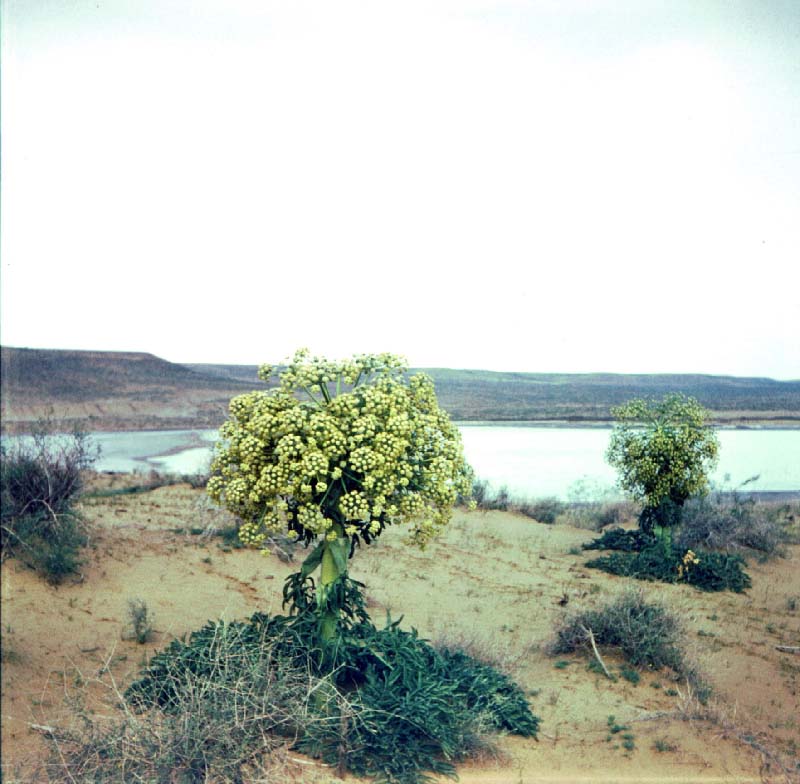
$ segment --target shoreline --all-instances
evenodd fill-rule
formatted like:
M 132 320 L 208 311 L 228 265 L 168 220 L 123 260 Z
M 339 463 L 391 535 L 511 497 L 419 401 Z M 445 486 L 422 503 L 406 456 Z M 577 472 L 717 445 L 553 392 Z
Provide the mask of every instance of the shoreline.
M 125 420 L 93 421 L 70 419 L 55 420 L 53 434 L 69 434 L 77 431 L 90 434 L 99 433 L 133 433 L 160 432 L 169 433 L 218 430 L 222 423 L 214 424 L 207 420 L 191 419 L 182 420 L 169 418 L 160 423 Z M 613 429 L 614 419 L 583 420 L 561 419 L 452 419 L 453 424 L 460 427 L 522 427 L 556 429 Z M 774 418 L 762 417 L 727 419 L 712 419 L 708 425 L 720 430 L 800 430 L 800 416 L 790 418 L 778 417 Z M 0 427 L 0 436 L 30 435 L 38 420 L 20 420 L 11 422 L 3 421 Z
M 750 500 L 761 503 L 770 504 L 779 504 L 800 501 L 800 488 L 793 490 L 756 490 L 716 489 L 712 487 L 708 493 L 708 497 L 719 497 L 730 502 L 735 496 L 742 500 Z M 137 471 L 113 470 L 99 470 L 95 468 L 89 468 L 88 475 L 98 477 L 130 477 L 134 478 L 139 475 Z M 606 503 L 615 504 L 619 501 L 572 501 L 559 499 L 564 506 L 573 508 L 590 507 L 598 503 Z M 545 495 L 517 498 L 512 495 L 508 500 L 511 505 L 548 499 L 551 496 Z M 162 471 L 157 467 L 149 466 L 155 473 L 165 476 L 182 476 L 184 475 L 168 471 Z M 513 510 L 506 510 L 513 514 Z
M 515 427 L 534 427 L 560 429 L 612 429 L 615 423 L 612 419 L 574 421 L 570 420 L 546 419 L 538 420 L 493 420 L 483 419 L 469 420 L 451 419 L 454 425 L 468 427 L 472 426 Z M 800 419 L 788 419 L 782 418 L 773 420 L 754 418 L 755 419 L 717 420 L 711 420 L 708 425 L 717 429 L 728 430 L 800 430 Z

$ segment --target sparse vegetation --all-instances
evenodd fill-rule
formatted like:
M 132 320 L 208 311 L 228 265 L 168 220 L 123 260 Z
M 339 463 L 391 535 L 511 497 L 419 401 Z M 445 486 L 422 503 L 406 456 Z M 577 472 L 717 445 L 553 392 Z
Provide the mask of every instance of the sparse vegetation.
M 637 506 L 631 502 L 610 500 L 589 500 L 601 492 L 596 488 L 586 486 L 579 481 L 570 493 L 570 500 L 565 502 L 553 497 L 533 499 L 518 497 L 511 494 L 505 485 L 494 491 L 487 480 L 476 479 L 473 483 L 471 496 L 459 496 L 457 503 L 462 506 L 466 506 L 472 501 L 479 510 L 488 511 L 492 510 L 505 511 L 524 516 L 545 524 L 562 524 L 597 531 L 611 524 L 624 522 L 634 518 L 638 512 Z
M 89 499 L 100 499 L 110 497 L 142 494 L 151 492 L 156 489 L 181 484 L 188 484 L 195 489 L 205 487 L 209 477 L 207 473 L 202 472 L 194 474 L 172 474 L 152 470 L 145 474 L 136 473 L 132 476 L 140 479 L 140 481 L 124 485 L 120 487 L 97 488 L 84 493 L 83 497 Z
M 678 746 L 665 738 L 655 739 L 651 747 L 656 751 L 660 753 L 674 752 L 678 751 Z
M 616 649 L 632 666 L 658 669 L 668 666 L 679 677 L 687 679 L 697 691 L 708 692 L 704 680 L 695 667 L 689 663 L 681 646 L 685 634 L 678 619 L 658 603 L 647 601 L 640 590 L 629 589 L 613 601 L 598 609 L 579 612 L 565 618 L 556 629 L 554 638 L 547 649 L 551 656 L 579 651 L 592 652 L 589 630 L 597 645 Z
M 628 725 L 622 725 L 617 722 L 615 715 L 609 715 L 607 718 L 607 723 L 608 731 L 610 735 L 614 735 L 629 729 Z
M 19 440 L 10 446 L 0 445 L 0 540 L 3 556 L 17 555 L 55 584 L 78 570 L 80 563 L 79 551 L 87 542 L 87 528 L 74 506 L 83 486 L 83 474 L 92 464 L 99 453 L 85 433 L 76 432 L 69 436 L 54 434 L 49 420 L 41 420 L 30 440 Z
M 782 554 L 786 544 L 792 541 L 792 523 L 797 513 L 796 504 L 768 505 L 735 491 L 727 493 L 720 491 L 711 496 L 692 498 L 684 507 L 681 526 L 675 538 L 677 546 L 684 548 L 702 547 L 719 551 L 730 552 L 752 550 L 770 557 Z
M 635 736 L 630 732 L 625 730 L 630 730 L 629 726 L 619 724 L 614 715 L 607 716 L 607 731 L 606 742 L 612 743 L 612 741 L 621 740 L 621 745 L 614 744 L 614 748 L 619 748 L 620 746 L 628 752 L 635 750 Z
M 90 583 L 55 592 L 13 563 L 5 564 L 5 575 L 25 593 L 4 594 L 4 618 L 17 634 L 3 633 L 3 665 L 10 674 L 3 711 L 14 719 L 57 727 L 55 736 L 76 781 L 125 781 L 123 768 L 132 780 L 235 780 L 234 765 L 244 781 L 334 781 L 339 760 L 309 762 L 288 750 L 299 738 L 279 728 L 243 748 L 237 738 L 215 743 L 246 728 L 225 729 L 188 699 L 184 709 L 201 718 L 195 723 L 154 706 L 136 714 L 131 703 L 118 698 L 108 682 L 112 674 L 124 688 L 145 651 L 132 643 L 116 643 L 116 650 L 96 649 L 89 630 L 118 630 L 125 622 L 126 595 L 112 595 L 113 585 L 142 586 L 163 574 L 162 595 L 181 585 L 198 584 L 208 598 L 208 613 L 196 616 L 198 601 L 174 595 L 168 621 L 158 617 L 167 635 L 181 635 L 199 627 L 206 617 L 230 616 L 230 607 L 248 607 L 246 618 L 263 602 L 280 603 L 280 577 L 290 571 L 273 555 L 265 559 L 244 551 L 225 556 L 218 551 L 213 531 L 230 523 L 225 514 L 197 515 L 202 495 L 177 486 L 149 496 L 98 499 L 90 514 L 113 522 L 96 540 Z M 674 724 L 668 715 L 679 710 L 689 689 L 667 669 L 650 672 L 627 665 L 644 679 L 636 688 L 623 679 L 623 659 L 613 646 L 599 645 L 600 654 L 617 681 L 607 680 L 589 647 L 542 662 L 539 643 L 562 613 L 601 607 L 623 582 L 579 567 L 583 559 L 565 556 L 570 544 L 584 541 L 580 532 L 532 524 L 516 516 L 458 514 L 444 539 L 432 543 L 424 556 L 402 546 L 400 531 L 380 542 L 388 557 L 374 550 L 365 552 L 362 573 L 370 576 L 369 610 L 378 628 L 389 604 L 429 636 L 444 628 L 450 639 L 433 644 L 434 649 L 463 649 L 459 640 L 486 640 L 464 652 L 481 661 L 489 645 L 506 661 L 521 663 L 515 673 L 533 710 L 547 720 L 540 728 L 554 744 L 552 754 L 566 777 L 579 775 L 581 751 L 592 748 L 591 775 L 610 777 L 629 768 L 622 729 L 605 745 L 606 714 L 617 714 L 617 724 L 632 727 L 647 775 L 668 775 L 671 758 L 649 749 L 654 739 L 666 736 L 706 765 L 710 776 L 724 771 L 722 759 L 757 777 L 758 767 L 748 751 L 723 740 L 715 744 L 715 728 Z M 692 591 L 667 589 L 668 598 L 692 626 L 681 642 L 704 658 L 722 655 L 732 666 L 713 671 L 720 699 L 741 700 L 738 721 L 766 746 L 785 749 L 797 724 L 791 709 L 797 657 L 774 651 L 773 644 L 787 642 L 793 619 L 787 602 L 796 592 L 777 576 L 792 575 L 791 562 L 779 560 L 760 567 L 752 596 L 704 596 Z M 542 744 L 499 739 L 479 722 L 470 755 L 491 777 L 536 778 Z M 28 773 L 38 760 L 27 751 L 38 739 L 25 732 L 21 742 L 4 733 L 4 781 L 70 781 L 60 757 L 55 753 L 47 769 Z M 40 630 L 69 615 L 75 620 L 62 626 L 64 655 L 56 654 L 46 666 L 62 669 L 70 700 L 84 694 L 87 708 L 69 724 L 65 720 L 61 674 L 51 676 L 47 692 L 41 675 Z M 333 723 L 357 696 L 326 678 L 315 678 L 304 687 L 333 700 L 335 711 L 320 720 Z M 735 676 L 753 650 L 769 671 L 756 673 L 745 691 L 738 688 Z M 512 568 L 491 572 L 489 591 L 482 582 L 487 557 Z M 501 768 L 497 750 L 512 749 L 520 769 Z M 558 726 L 566 714 L 582 716 L 579 731 L 567 733 Z M 54 599 L 28 614 L 33 587 Z M 201 734 L 197 725 L 211 728 L 207 751 L 189 736 Z M 309 722 L 318 716 L 314 699 L 298 701 Z M 244 681 L 226 689 L 239 692 L 240 705 L 250 700 Z M 771 705 L 762 721 L 752 720 L 748 712 Z M 191 690 L 210 693 L 213 687 L 195 678 Z M 130 535 L 141 524 L 136 553 L 130 553 Z M 467 596 L 468 617 L 460 619 L 455 609 Z M 716 632 L 717 638 L 697 638 L 703 628 Z M 637 720 L 652 717 L 640 737 Z M 559 660 L 572 662 L 562 672 L 552 667 Z M 644 586 L 645 596 L 656 598 L 658 588 Z M 102 482 L 122 483 L 125 477 L 101 477 Z M 112 615 L 114 625 L 99 624 L 100 617 Z M 103 775 L 88 772 L 97 764 L 105 766 Z M 565 610 L 560 607 L 561 594 L 570 596 Z M 461 542 L 475 542 L 478 547 L 462 550 Z M 211 700 L 222 705 L 222 687 Z M 738 628 L 740 616 L 747 616 L 746 628 Z M 102 664 L 102 684 L 93 680 Z M 214 568 L 202 566 L 209 555 Z M 100 576 L 110 566 L 108 581 Z M 688 741 L 695 734 L 705 742 Z M 590 662 L 597 674 L 585 671 Z

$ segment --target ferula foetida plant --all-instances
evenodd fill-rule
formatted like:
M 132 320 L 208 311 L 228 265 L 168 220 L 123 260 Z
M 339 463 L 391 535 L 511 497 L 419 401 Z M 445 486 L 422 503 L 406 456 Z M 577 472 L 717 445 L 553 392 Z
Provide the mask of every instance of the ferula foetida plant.
M 613 431 L 607 455 L 608 462 L 619 471 L 619 485 L 644 505 L 642 520 L 660 526 L 677 525 L 683 504 L 692 495 L 704 493 L 708 489 L 709 476 L 718 461 L 719 443 L 715 431 L 708 423 L 709 412 L 693 398 L 678 394 L 669 394 L 658 400 L 634 400 L 611 410 L 617 421 Z
M 409 375 L 405 360 L 391 354 L 359 355 L 344 361 L 331 361 L 300 351 L 278 375 L 278 386 L 245 394 L 231 400 L 229 421 L 223 424 L 208 486 L 210 497 L 244 520 L 239 533 L 244 543 L 261 547 L 272 534 L 287 533 L 304 542 L 321 541 L 304 565 L 305 574 L 322 565 L 321 589 L 346 573 L 347 560 L 358 543 L 370 543 L 390 525 L 409 524 L 411 540 L 422 547 L 448 522 L 457 497 L 471 493 L 472 473 L 465 461 L 459 432 L 437 401 L 432 380 L 424 374 Z M 259 369 L 259 378 L 268 382 L 275 372 L 269 365 Z

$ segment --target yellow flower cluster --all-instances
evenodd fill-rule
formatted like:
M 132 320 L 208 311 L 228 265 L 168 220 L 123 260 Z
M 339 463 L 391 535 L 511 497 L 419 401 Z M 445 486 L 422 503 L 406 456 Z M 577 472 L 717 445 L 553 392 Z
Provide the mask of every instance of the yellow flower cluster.
M 700 560 L 694 552 L 690 548 L 683 557 L 682 562 L 678 565 L 677 570 L 679 579 L 683 579 L 684 575 L 688 580 L 689 571 L 691 566 L 699 564 Z
M 231 400 L 229 421 L 222 427 L 208 487 L 209 495 L 246 521 L 240 537 L 248 544 L 261 545 L 268 534 L 287 529 L 299 536 L 335 538 L 334 523 L 349 536 L 376 536 L 388 524 L 411 523 L 411 539 L 422 546 L 448 521 L 458 494 L 469 495 L 473 474 L 464 459 L 460 435 L 437 402 L 432 381 L 423 374 L 408 377 L 405 361 L 393 355 L 361 355 L 340 363 L 312 357 L 301 350 L 280 374 L 278 387 L 249 393 Z M 268 381 L 274 369 L 263 365 L 258 375 Z

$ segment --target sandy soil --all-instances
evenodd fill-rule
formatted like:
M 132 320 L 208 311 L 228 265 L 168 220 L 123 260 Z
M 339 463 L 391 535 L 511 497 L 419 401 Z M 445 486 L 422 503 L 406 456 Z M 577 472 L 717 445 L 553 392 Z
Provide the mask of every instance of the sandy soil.
M 548 526 L 502 512 L 457 512 L 447 532 L 424 552 L 404 546 L 401 530 L 387 533 L 377 545 L 359 552 L 351 563 L 351 575 L 366 583 L 372 615 L 380 622 L 388 611 L 429 639 L 458 640 L 502 659 L 529 693 L 533 711 L 543 719 L 539 741 L 509 737 L 500 740 L 504 759 L 460 766 L 461 782 L 532 784 L 551 782 L 783 782 L 800 759 L 800 656 L 777 651 L 775 645 L 800 645 L 800 547 L 792 547 L 786 559 L 749 565 L 754 587 L 746 594 L 705 594 L 687 586 L 640 585 L 680 614 L 686 625 L 686 644 L 713 682 L 716 697 L 704 711 L 668 672 L 644 672 L 637 686 L 620 677 L 614 684 L 588 670 L 585 656 L 559 657 L 570 663 L 561 669 L 542 651 L 558 619 L 566 612 L 604 603 L 629 582 L 582 566 L 588 557 L 573 550 L 593 534 L 566 526 Z M 211 618 L 244 619 L 257 610 L 279 612 L 282 580 L 298 567 L 252 551 L 227 548 L 219 538 L 190 532 L 226 524 L 222 514 L 209 508 L 203 492 L 179 484 L 142 494 L 83 500 L 83 510 L 94 531 L 81 577 L 54 588 L 14 559 L 2 563 L 2 781 L 37 781 L 36 765 L 47 753 L 45 736 L 30 725 L 68 726 L 74 719 L 74 699 L 81 697 L 100 714 L 114 715 L 115 687 L 122 691 L 152 653 Z M 144 646 L 124 638 L 129 599 L 142 598 L 156 616 L 156 635 Z M 334 782 L 332 771 L 295 755 L 290 772 L 296 781 Z M 608 715 L 629 726 L 636 739 L 633 752 L 606 740 Z M 612 670 L 621 664 L 610 651 L 603 654 Z M 106 484 L 130 481 L 123 476 L 97 479 Z

